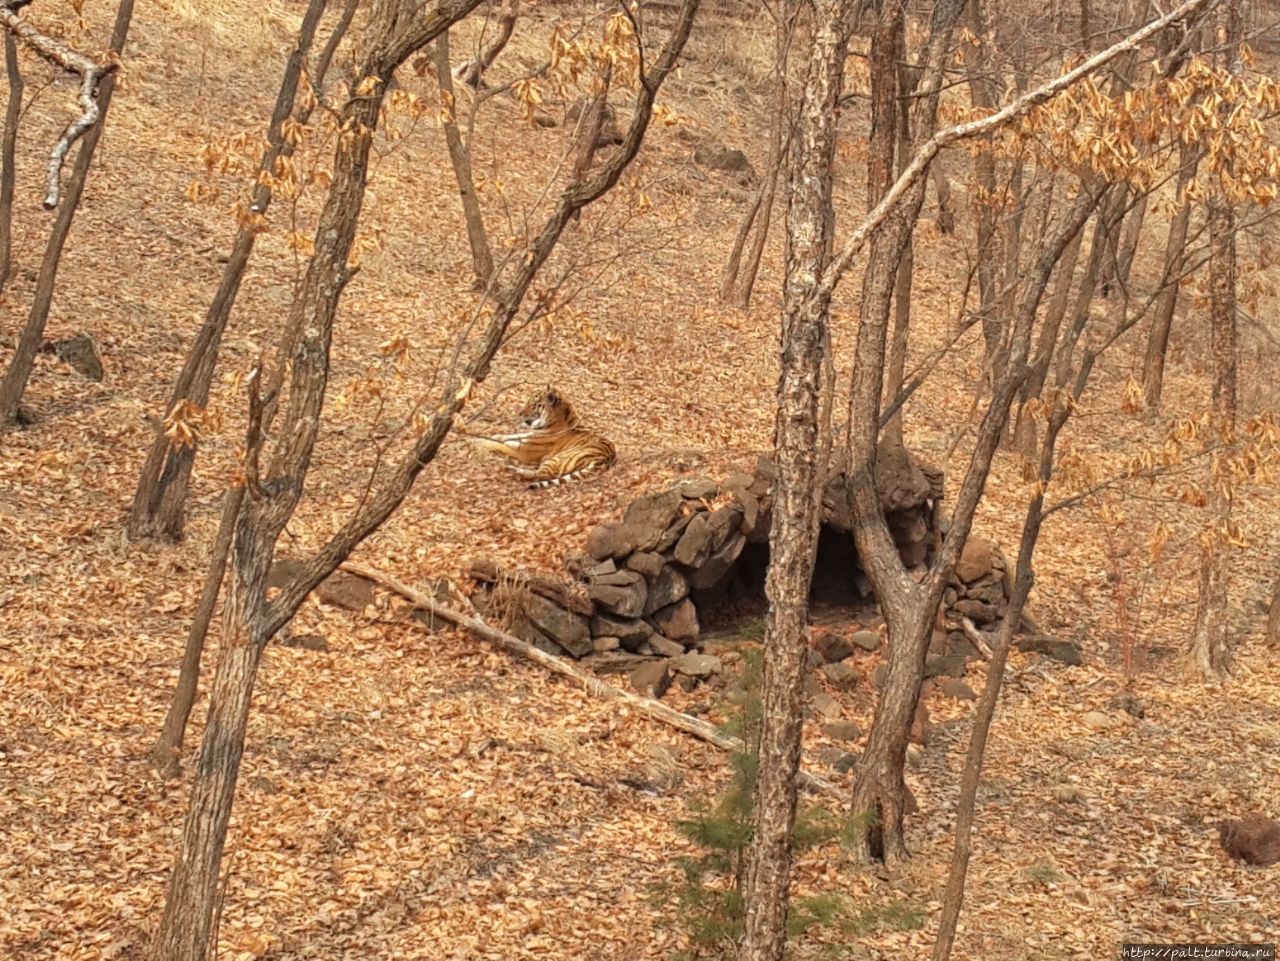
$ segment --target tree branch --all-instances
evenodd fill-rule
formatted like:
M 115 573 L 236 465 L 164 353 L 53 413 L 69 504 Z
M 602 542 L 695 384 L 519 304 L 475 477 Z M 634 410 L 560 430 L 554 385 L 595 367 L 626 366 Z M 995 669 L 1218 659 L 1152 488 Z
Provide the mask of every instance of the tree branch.
M 17 14 L 17 10 L 28 4 L 31 0 L 0 0 L 0 23 L 43 58 L 69 72 L 81 76 L 81 82 L 78 100 L 82 113 L 68 125 L 54 147 L 49 159 L 47 192 L 43 203 L 44 209 L 51 210 L 57 207 L 60 195 L 60 174 L 67 154 L 73 144 L 98 122 L 101 112 L 96 98 L 98 85 L 102 78 L 117 68 L 117 63 L 100 64 L 78 53 L 58 40 L 43 33 Z

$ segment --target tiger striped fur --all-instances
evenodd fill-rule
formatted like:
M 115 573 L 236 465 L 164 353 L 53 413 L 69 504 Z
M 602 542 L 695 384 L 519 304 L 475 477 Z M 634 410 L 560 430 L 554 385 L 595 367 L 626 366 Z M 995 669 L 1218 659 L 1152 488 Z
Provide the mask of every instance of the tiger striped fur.
M 545 488 L 581 478 L 611 466 L 616 461 L 616 450 L 608 439 L 581 426 L 580 419 L 573 407 L 558 391 L 548 386 L 538 392 L 523 408 L 520 415 L 520 432 L 490 438 L 472 437 L 476 444 L 483 449 L 510 458 L 509 468 L 520 477 L 528 480 L 529 489 Z

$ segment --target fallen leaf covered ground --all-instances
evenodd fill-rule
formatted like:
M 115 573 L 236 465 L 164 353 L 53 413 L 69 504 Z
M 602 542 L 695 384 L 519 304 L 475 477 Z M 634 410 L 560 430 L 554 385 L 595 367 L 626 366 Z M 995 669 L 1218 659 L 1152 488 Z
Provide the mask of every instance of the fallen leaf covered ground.
M 299 12 L 295 4 L 220 2 L 140 4 L 125 76 L 62 270 L 48 337 L 93 334 L 108 372 L 100 385 L 41 355 L 27 400 L 37 423 L 0 437 L 0 958 L 140 958 L 158 915 L 184 809 L 185 780 L 161 781 L 148 766 L 240 438 L 243 398 L 233 382 L 271 343 L 297 277 L 285 209 L 262 239 L 227 339 L 213 410 L 224 416 L 201 448 L 186 540 L 173 547 L 128 544 L 122 525 L 155 415 L 212 292 L 235 227 L 228 209 L 239 181 L 205 174 L 201 145 L 262 128 Z M 272 645 L 259 678 L 227 853 L 220 958 L 667 959 L 684 946 L 685 933 L 661 895 L 690 849 L 674 824 L 728 781 L 723 755 L 453 631 L 423 629 L 390 600 L 360 615 L 308 601 L 290 632 L 323 636 L 323 651 Z M 1273 567 L 1276 490 L 1241 490 L 1236 509 L 1251 546 L 1235 556 L 1237 672 L 1223 687 L 1190 682 L 1176 665 L 1194 619 L 1199 514 L 1147 490 L 1115 493 L 1128 521 L 1116 535 L 1089 505 L 1055 516 L 1042 537 L 1032 608 L 1046 630 L 1080 639 L 1089 663 L 1073 669 L 1015 654 L 989 751 L 957 959 L 1108 958 L 1121 940 L 1277 941 L 1280 925 L 1276 872 L 1227 862 L 1213 824 L 1252 809 L 1280 815 L 1280 684 L 1257 633 Z M 714 21 L 701 25 L 667 97 L 684 122 L 655 128 L 627 189 L 570 229 L 561 257 L 600 264 L 566 316 L 529 329 L 504 352 L 476 400 L 480 424 L 500 427 L 537 383 L 560 384 L 622 452 L 614 470 L 580 485 L 530 493 L 459 441 L 449 441 L 390 524 L 359 549 L 360 559 L 411 583 L 460 574 L 472 553 L 551 571 L 632 497 L 683 473 L 721 477 L 769 447 L 777 360 L 778 243 L 748 312 L 718 304 L 719 274 L 749 190 L 693 164 L 691 143 L 711 134 L 761 160 L 769 99 L 756 91 L 770 42 L 764 28 Z M 385 410 L 358 391 L 331 408 L 304 504 L 281 543 L 286 554 L 314 547 L 363 497 L 368 470 L 427 393 L 442 350 L 473 301 L 455 189 L 439 129 L 429 115 L 379 151 L 365 222 L 382 233 L 342 306 L 335 346 L 335 395 L 366 374 L 380 343 L 407 336 L 414 350 L 385 380 Z M 911 864 L 893 877 L 856 870 L 833 845 L 802 855 L 797 892 L 842 892 L 871 909 L 905 902 L 925 918 L 919 931 L 877 925 L 848 946 L 849 958 L 917 957 L 933 942 L 972 704 L 932 697 L 936 734 L 909 780 L 922 809 L 910 822 Z M 516 104 L 497 97 L 480 119 L 475 150 L 496 237 L 516 236 L 566 132 L 523 125 Z M 23 130 L 15 241 L 17 271 L 0 307 L 0 362 L 23 319 L 49 218 L 36 209 L 44 152 L 60 127 L 72 85 L 59 79 L 38 99 Z M 1106 463 L 1161 442 L 1164 428 L 1120 411 L 1134 344 L 1111 356 L 1068 442 Z M 965 424 L 981 359 L 968 338 L 907 408 L 909 442 L 922 456 L 940 460 Z M 913 356 L 924 357 L 954 329 L 967 260 L 962 237 L 928 234 L 918 246 Z M 1206 405 L 1203 335 L 1192 312 L 1177 331 L 1166 418 Z M 1016 458 L 1000 455 L 978 528 L 1012 550 L 1024 497 Z M 842 224 L 862 205 L 863 126 L 850 122 L 840 162 Z M 499 64 L 511 77 L 543 55 L 552 11 L 541 11 Z M 1124 645 L 1138 648 L 1143 720 L 1107 708 L 1121 686 Z M 836 312 L 836 356 L 848 358 L 857 299 L 852 276 Z M 1140 591 L 1131 637 L 1116 629 L 1117 574 Z M 875 698 L 868 681 L 841 701 L 845 717 L 868 728 Z M 717 693 L 671 691 L 673 705 L 723 717 Z M 1146 561 L 1145 540 L 1158 519 L 1174 532 L 1158 563 Z M 192 180 L 221 185 L 221 201 L 192 204 L 185 195 Z M 112 10 L 87 4 L 88 37 L 101 38 Z M 190 771 L 207 702 L 198 701 L 183 768 Z M 805 762 L 818 771 L 825 740 L 814 724 Z M 966 463 L 964 438 L 946 468 L 953 486 Z M 69 15 L 71 8 L 35 3 L 30 17 Z M 1112 718 L 1100 731 L 1081 720 L 1091 710 Z M 635 217 L 634 192 L 644 190 L 654 206 Z M 962 176 L 963 154 L 945 159 Z

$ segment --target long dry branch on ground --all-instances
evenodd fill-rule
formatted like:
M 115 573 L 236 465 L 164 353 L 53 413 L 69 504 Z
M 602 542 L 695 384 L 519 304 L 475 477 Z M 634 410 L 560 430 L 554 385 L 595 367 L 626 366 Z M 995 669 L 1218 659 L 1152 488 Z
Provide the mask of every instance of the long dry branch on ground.
M 465 630 L 510 652 L 525 658 L 550 671 L 577 681 L 592 695 L 621 702 L 649 718 L 693 735 L 724 750 L 740 750 L 744 745 L 738 738 L 725 734 L 710 723 L 675 710 L 655 700 L 637 695 L 603 681 L 565 659 L 545 652 L 477 618 L 442 605 L 426 594 L 389 575 L 360 563 L 349 561 L 341 565 L 340 569 L 378 584 L 442 620 Z M 819 776 L 801 772 L 801 785 L 822 793 L 839 794 L 840 788 Z
M 48 167 L 47 193 L 43 202 L 44 208 L 51 210 L 57 207 L 60 195 L 60 175 L 67 154 L 74 143 L 99 121 L 101 112 L 97 99 L 98 86 L 102 78 L 116 69 L 117 63 L 100 64 L 80 54 L 55 38 L 48 36 L 16 13 L 32 0 L 0 0 L 0 24 L 39 55 L 55 65 L 81 77 L 78 101 L 83 113 L 69 123 L 51 152 Z

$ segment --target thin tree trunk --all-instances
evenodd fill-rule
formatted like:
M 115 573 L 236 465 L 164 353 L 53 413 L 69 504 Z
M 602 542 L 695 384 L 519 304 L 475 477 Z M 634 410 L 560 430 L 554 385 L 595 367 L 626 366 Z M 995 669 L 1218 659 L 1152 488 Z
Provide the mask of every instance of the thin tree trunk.
M 8 97 L 0 155 L 0 293 L 5 289 L 11 270 L 12 244 L 12 218 L 16 171 L 16 142 L 21 114 L 24 83 L 21 73 L 16 42 L 11 32 L 4 31 L 5 64 L 8 82 Z
M 194 780 L 182 836 L 180 861 L 171 876 L 153 956 L 160 961 L 202 961 L 217 951 L 211 937 L 216 920 L 214 905 L 221 861 L 242 756 L 255 679 L 267 637 L 246 635 L 243 619 L 251 613 L 242 600 L 233 600 L 224 616 L 224 639 L 211 691 L 210 712 L 201 747 L 199 772 Z
M 1237 338 L 1236 334 L 1237 272 L 1234 209 L 1222 188 L 1214 186 L 1207 206 L 1210 247 L 1209 271 L 1211 348 L 1214 371 L 1212 402 L 1215 424 L 1225 451 L 1234 447 L 1237 407 Z M 1219 470 L 1220 456 L 1215 456 L 1209 487 L 1209 528 L 1203 537 L 1197 615 L 1190 651 L 1191 662 L 1202 678 L 1220 677 L 1227 667 L 1229 623 L 1228 599 L 1229 581 L 1227 529 L 1231 523 L 1232 500 L 1225 472 Z M 1231 73 L 1240 74 L 1242 28 L 1240 0 L 1226 0 L 1220 10 L 1220 38 L 1225 41 Z M 1225 99 L 1218 109 L 1224 125 L 1235 105 Z
M 488 70 L 511 39 L 518 16 L 518 0 L 510 0 L 499 10 L 498 21 L 498 31 L 482 49 L 477 57 L 459 66 L 457 73 L 459 81 L 475 89 L 479 89 L 482 84 L 484 72 Z M 450 84 L 450 99 L 452 103 L 452 84 Z
M 1270 648 L 1280 648 L 1280 573 L 1274 579 L 1271 600 L 1269 606 L 1266 631 L 1266 642 Z M 1276 567 L 1280 567 L 1279 562 Z
M 1180 152 L 1180 165 L 1178 181 L 1179 206 L 1169 227 L 1164 260 L 1163 285 L 1154 308 L 1152 325 L 1146 349 L 1144 372 L 1144 395 L 1148 411 L 1153 413 L 1159 410 L 1163 386 L 1163 378 L 1169 340 L 1180 288 L 1179 279 L 1184 267 L 1186 246 L 1191 214 L 1191 202 L 1183 195 L 1187 184 L 1194 178 L 1198 164 L 1198 152 L 1193 145 L 1183 145 Z
M 483 290 L 493 274 L 494 263 L 472 174 L 471 158 L 456 121 L 456 102 L 450 65 L 449 36 L 447 32 L 436 41 L 432 54 L 437 80 L 446 106 L 443 127 L 447 147 L 458 188 L 472 257 L 474 279 L 473 289 Z
M 985 361 L 988 371 L 993 368 L 1002 333 L 996 315 L 996 232 L 997 218 L 995 206 L 997 195 L 995 161 L 991 145 L 991 137 L 987 137 L 973 155 L 973 172 L 978 188 L 973 200 L 976 229 L 976 247 L 979 305 L 985 348 Z M 995 108 L 996 92 L 993 79 L 985 75 L 991 59 L 983 56 L 980 49 L 968 43 L 961 45 L 972 105 L 980 111 L 989 112 Z M 969 0 L 966 12 L 969 30 L 977 38 L 986 38 L 986 25 L 980 0 Z
M 806 658 L 808 596 L 812 577 L 820 512 L 820 492 L 827 465 L 818 463 L 820 406 L 830 300 L 819 292 L 821 276 L 830 251 L 828 214 L 837 125 L 836 104 L 841 91 L 847 45 L 845 27 L 849 0 L 821 0 L 810 53 L 791 166 L 790 205 L 787 224 L 789 244 L 782 324 L 782 369 L 778 387 L 775 455 L 778 466 L 766 588 L 769 604 L 766 637 L 758 773 L 743 888 L 745 919 L 740 961 L 781 961 L 785 951 L 797 778 L 801 753 L 803 683 Z
M 1075 233 L 1080 230 L 1097 203 L 1093 195 L 1082 192 L 1057 234 L 1045 240 L 1042 253 L 1026 281 L 1017 315 L 1012 319 L 1007 358 L 978 432 L 977 443 L 953 507 L 952 524 L 924 583 L 919 585 L 904 569 L 886 527 L 872 476 L 861 466 L 865 448 L 873 435 L 884 347 L 883 329 L 873 338 L 861 329 L 855 369 L 856 432 L 850 445 L 859 459 L 851 463 L 851 483 L 856 542 L 889 630 L 889 657 L 885 683 L 854 785 L 853 812 L 874 818 L 855 839 L 854 856 L 861 860 L 897 861 L 907 856 L 903 827 L 905 749 L 920 692 L 936 608 L 968 534 L 1015 395 L 1029 371 L 1028 360 L 1033 326 L 1039 306 L 1055 268 Z M 863 420 L 871 416 L 870 428 Z
M 172 445 L 163 424 L 158 428 L 141 471 L 126 528 L 131 539 L 153 538 L 180 540 L 185 524 L 185 504 L 198 443 Z M 252 225 L 244 225 L 238 231 L 220 281 L 200 329 L 175 382 L 165 412 L 166 418 L 183 416 L 185 407 L 202 408 L 206 405 L 223 337 L 260 230 Z M 284 134 L 284 124 L 294 113 L 298 89 L 315 32 L 326 5 L 325 0 L 310 0 L 299 30 L 297 41 L 286 65 L 267 134 L 268 146 L 258 169 L 265 174 L 274 173 L 278 159 L 291 156 L 294 149 Z M 320 85 L 334 51 L 354 12 L 355 2 L 351 0 L 321 57 L 314 83 Z M 272 200 L 272 190 L 265 177 L 259 177 L 252 196 L 251 208 L 264 217 Z M 304 124 L 310 113 L 305 111 L 299 120 Z
M 731 301 L 743 309 L 749 305 L 768 235 L 777 185 L 787 153 L 790 137 L 788 73 L 789 52 L 793 37 L 798 6 L 789 0 L 783 5 L 786 15 L 780 14 L 775 36 L 775 82 L 777 86 L 777 103 L 771 120 L 769 146 L 764 178 L 740 225 L 721 279 L 720 296 L 726 302 Z M 751 242 L 745 266 L 741 262 L 749 238 Z
M 51 309 L 62 255 L 83 193 L 96 148 L 102 137 L 118 75 L 113 70 L 102 79 L 97 98 L 99 118 L 82 138 L 72 173 L 63 192 L 38 275 L 32 304 L 15 353 L 0 385 L 0 427 L 23 420 L 20 407 Z M 134 6 L 133 0 L 121 0 L 108 49 L 117 56 L 122 53 L 127 39 Z
M 186 729 L 197 691 L 201 658 L 225 572 L 233 534 L 245 493 L 243 485 L 226 491 L 222 517 L 213 547 L 204 587 L 189 630 L 175 690 L 158 740 L 152 751 L 152 760 L 162 777 L 174 777 L 178 772 Z

